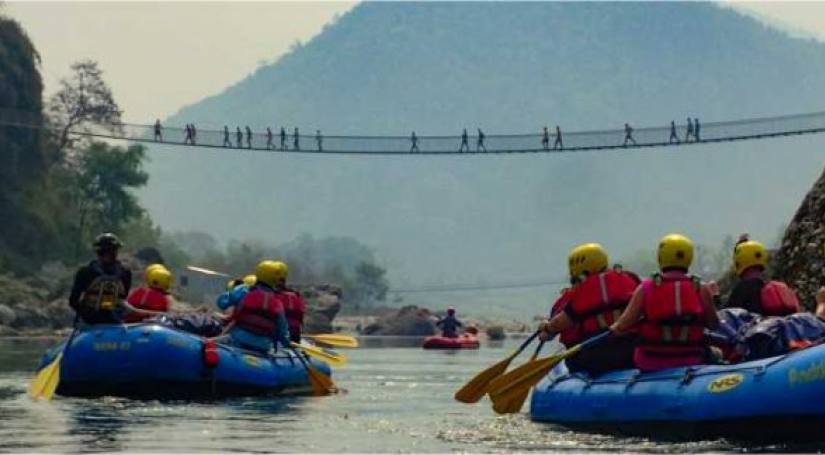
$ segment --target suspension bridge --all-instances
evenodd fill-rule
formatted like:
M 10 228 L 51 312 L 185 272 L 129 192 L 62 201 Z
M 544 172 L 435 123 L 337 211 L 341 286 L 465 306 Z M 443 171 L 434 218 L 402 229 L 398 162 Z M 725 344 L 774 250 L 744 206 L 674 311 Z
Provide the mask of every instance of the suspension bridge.
M 800 114 L 735 120 L 702 124 L 700 133 L 689 137 L 685 125 L 677 125 L 674 132 L 670 126 L 637 128 L 632 131 L 632 141 L 627 140 L 627 131 L 623 129 L 561 132 L 560 138 L 553 130 L 546 136 L 542 131 L 532 134 L 496 134 L 482 135 L 474 131 L 467 135 L 445 136 L 380 136 L 324 135 L 319 132 L 301 135 L 296 128 L 290 131 L 272 128 L 271 134 L 265 131 L 247 131 L 245 125 L 225 129 L 196 129 L 192 136 L 185 128 L 162 126 L 158 132 L 154 125 L 124 123 L 101 126 L 97 125 L 79 124 L 67 129 L 69 135 L 103 139 L 186 147 L 221 149 L 228 151 L 254 151 L 272 153 L 331 154 L 346 155 L 454 155 L 582 152 L 604 150 L 622 150 L 659 147 L 677 147 L 823 133 L 825 129 L 825 111 Z M 42 115 L 10 109 L 0 109 L 0 126 L 47 130 L 51 130 L 62 133 L 66 128 L 59 119 L 43 122 Z

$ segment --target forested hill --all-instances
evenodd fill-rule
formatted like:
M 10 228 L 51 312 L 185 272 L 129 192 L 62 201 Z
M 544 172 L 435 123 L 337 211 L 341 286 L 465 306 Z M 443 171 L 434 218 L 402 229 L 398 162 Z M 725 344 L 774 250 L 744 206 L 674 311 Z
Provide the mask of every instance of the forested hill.
M 183 109 L 165 123 L 208 126 L 300 127 L 303 132 L 390 134 L 458 134 L 462 128 L 482 127 L 488 134 L 538 131 L 542 126 L 558 124 L 565 130 L 651 125 L 698 116 L 703 122 L 825 109 L 825 44 L 789 37 L 735 11 L 707 3 L 392 3 L 363 3 L 325 28 L 320 35 L 217 95 Z M 602 240 L 618 259 L 640 249 L 650 249 L 659 236 L 670 230 L 685 231 L 701 242 L 716 243 L 726 234 L 748 231 L 761 238 L 775 238 L 823 164 L 816 151 L 825 145 L 820 138 L 798 138 L 736 144 L 629 152 L 507 157 L 398 158 L 297 157 L 208 151 L 152 154 L 153 184 L 143 193 L 144 201 L 162 225 L 172 228 L 207 228 L 222 239 L 253 237 L 291 238 L 303 231 L 318 235 L 354 235 L 372 246 L 393 272 L 394 283 L 487 282 L 562 278 L 566 250 L 577 241 Z

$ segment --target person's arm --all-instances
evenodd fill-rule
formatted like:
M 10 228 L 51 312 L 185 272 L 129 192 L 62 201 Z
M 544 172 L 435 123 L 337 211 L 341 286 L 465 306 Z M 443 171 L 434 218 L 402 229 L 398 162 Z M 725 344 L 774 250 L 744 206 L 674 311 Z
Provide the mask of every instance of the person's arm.
M 89 284 L 88 272 L 86 267 L 83 267 L 76 272 L 69 298 L 69 306 L 77 311 L 80 298 L 83 293 L 87 288 Z
M 615 323 L 610 328 L 611 331 L 617 335 L 622 335 L 634 326 L 641 318 L 643 314 L 644 292 L 645 294 L 644 285 L 640 285 L 635 290 L 628 305 Z
M 540 327 L 540 339 L 544 341 L 551 338 L 557 334 L 573 326 L 575 323 L 565 311 L 561 311 L 554 316 L 549 321 L 545 321 Z
M 284 312 L 280 312 L 277 317 L 276 324 L 276 332 L 274 337 L 274 341 L 281 344 L 284 347 L 290 347 L 291 343 L 289 336 L 289 330 L 287 320 Z
M 825 287 L 820 287 L 816 293 L 815 297 L 816 301 L 816 307 L 815 314 L 817 317 L 825 319 Z
M 121 277 L 124 288 L 124 295 L 120 297 L 126 297 L 131 290 L 132 280 L 132 274 L 131 269 L 123 268 L 122 273 L 122 277 Z
M 444 319 L 440 319 L 436 321 L 435 325 L 438 327 L 444 326 L 443 325 L 444 323 Z
M 463 323 L 457 319 L 454 320 L 457 327 L 463 327 Z

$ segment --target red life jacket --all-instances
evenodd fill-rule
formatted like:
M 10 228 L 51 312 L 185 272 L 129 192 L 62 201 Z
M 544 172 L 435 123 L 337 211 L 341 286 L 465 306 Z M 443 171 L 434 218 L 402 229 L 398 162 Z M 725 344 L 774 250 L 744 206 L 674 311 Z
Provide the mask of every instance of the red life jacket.
M 760 294 L 762 313 L 765 316 L 785 316 L 800 312 L 800 306 L 798 298 L 795 292 L 784 283 L 779 281 L 768 281 L 762 288 Z
M 284 307 L 285 313 L 289 327 L 290 333 L 299 333 L 302 326 L 306 308 L 304 300 L 298 291 L 290 289 L 285 289 L 283 292 L 286 296 Z
M 574 294 L 574 288 L 566 288 L 561 291 L 561 294 L 554 303 L 551 309 L 551 318 L 560 313 L 563 312 Z M 571 346 L 575 344 L 575 341 L 581 338 L 580 332 L 581 328 L 579 325 L 574 325 L 560 333 L 560 341 L 567 346 Z
M 620 316 L 628 304 L 639 283 L 631 274 L 613 270 L 609 270 L 588 277 L 574 289 L 567 312 L 577 323 L 580 328 L 577 339 L 573 340 L 574 344 L 582 342 L 609 328 Z
M 168 295 L 159 290 L 149 287 L 141 287 L 136 289 L 128 296 L 127 301 L 130 305 L 138 309 L 160 312 L 167 312 L 169 309 Z M 152 316 L 140 314 L 133 312 L 129 312 L 125 318 L 125 322 L 138 322 Z
M 247 293 L 238 305 L 233 314 L 232 318 L 236 326 L 259 336 L 271 337 L 276 333 L 278 315 L 284 312 L 284 304 L 287 299 L 286 294 L 265 289 L 255 286 Z
M 668 273 L 663 275 L 655 275 L 650 282 L 643 283 L 645 290 L 643 308 L 644 318 L 640 325 L 639 333 L 641 340 L 634 356 L 637 367 L 644 370 L 685 366 L 701 363 L 703 350 L 704 330 L 704 309 L 701 299 L 700 285 L 698 279 L 689 275 L 678 273 Z

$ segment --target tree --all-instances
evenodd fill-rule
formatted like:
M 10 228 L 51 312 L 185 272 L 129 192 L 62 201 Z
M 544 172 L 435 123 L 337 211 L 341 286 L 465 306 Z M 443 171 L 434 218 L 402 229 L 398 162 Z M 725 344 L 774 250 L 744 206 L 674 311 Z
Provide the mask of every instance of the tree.
M 94 231 L 119 231 L 130 221 L 139 217 L 144 213 L 137 200 L 130 190 L 145 185 L 148 180 L 148 174 L 144 171 L 142 166 L 145 155 L 145 148 L 141 145 L 132 145 L 125 149 L 100 142 L 93 142 L 80 156 L 77 176 L 80 237 L 81 241 L 88 240 L 87 229 L 94 226 Z
M 355 271 L 355 277 L 356 281 L 354 290 L 359 303 L 371 304 L 376 301 L 384 301 L 389 287 L 388 283 L 385 276 L 386 270 L 372 263 L 362 262 L 357 267 Z
M 94 126 L 112 133 L 119 133 L 121 129 L 121 112 L 109 87 L 103 79 L 103 73 L 96 62 L 91 60 L 83 60 L 71 65 L 71 76 L 60 81 L 61 88 L 51 99 L 49 105 L 50 119 L 59 129 L 58 137 L 54 138 L 56 149 L 56 158 L 60 160 L 65 159 L 66 149 L 70 150 L 77 146 L 70 138 L 70 132 L 80 129 L 89 132 Z

